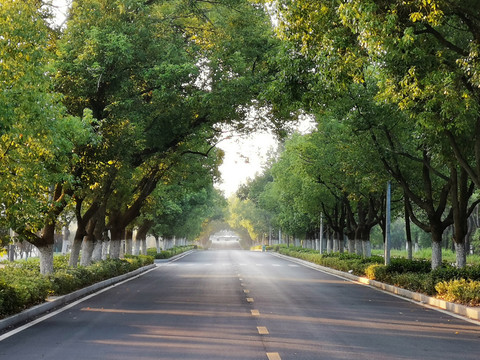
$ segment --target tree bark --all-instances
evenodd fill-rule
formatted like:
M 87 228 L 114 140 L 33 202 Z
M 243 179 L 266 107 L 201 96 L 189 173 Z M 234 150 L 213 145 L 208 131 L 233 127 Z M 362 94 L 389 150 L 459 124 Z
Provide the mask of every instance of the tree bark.
M 456 260 L 456 265 L 458 268 L 462 268 L 466 266 L 467 265 L 466 258 L 467 253 L 466 250 L 465 243 L 459 243 L 455 242 Z
M 133 242 L 133 230 L 129 229 L 125 231 L 125 254 L 130 255 L 132 254 Z M 135 254 L 138 255 L 138 254 L 139 253 Z
M 442 265 L 442 249 L 441 242 L 436 241 L 432 241 L 432 270 L 436 269 Z
M 122 240 L 124 239 L 125 233 L 125 227 L 117 226 L 119 227 L 115 227 L 111 228 L 111 232 L 110 253 L 110 257 L 114 259 L 119 259 L 121 255 L 121 250 Z
M 102 260 L 102 254 L 104 246 L 104 241 L 102 240 L 97 240 L 94 244 L 94 249 L 93 249 L 91 261 L 94 262 L 96 262 Z
M 369 258 L 367 257 L 371 257 L 371 243 L 369 239 L 367 240 L 362 241 L 362 244 L 363 256 Z
M 39 252 L 40 264 L 40 273 L 44 275 L 47 275 L 53 273 L 54 269 L 53 262 L 53 251 L 54 245 L 55 244 L 51 243 L 50 244 L 46 244 L 42 246 L 36 246 Z
M 352 238 L 348 237 L 348 252 L 352 254 L 356 253 L 355 252 L 355 239 L 350 239 Z
M 84 234 L 85 233 L 84 229 L 77 228 L 71 248 L 69 263 L 70 268 L 71 267 L 77 267 L 79 261 L 80 253 L 82 245 Z
M 83 241 L 82 244 L 82 255 L 80 261 L 80 266 L 87 266 L 91 264 L 92 256 L 94 248 L 94 239 L 91 238 L 91 236 L 85 236 Z
M 456 254 L 456 266 L 460 268 L 466 266 L 466 250 L 465 241 L 469 230 L 468 227 L 468 219 L 478 203 L 478 200 L 469 205 L 469 201 L 475 189 L 473 182 L 469 185 L 468 182 L 468 174 L 462 167 L 458 173 L 455 165 L 451 167 L 452 181 L 451 202 L 452 204 L 454 225 L 453 234 L 453 238 Z

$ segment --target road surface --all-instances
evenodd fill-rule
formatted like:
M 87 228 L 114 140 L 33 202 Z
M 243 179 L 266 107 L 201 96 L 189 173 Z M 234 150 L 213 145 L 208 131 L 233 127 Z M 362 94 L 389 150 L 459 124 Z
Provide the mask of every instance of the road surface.
M 252 360 L 363 359 L 367 360 L 422 359 L 447 359 L 476 360 L 480 358 L 480 326 L 412 303 L 362 285 L 355 284 L 267 253 L 235 250 L 196 251 L 174 262 L 164 264 L 138 278 L 106 290 L 20 332 L 6 334 L 0 342 L 0 359 L 18 360 L 33 359 L 66 360 L 85 359 L 143 360 L 164 359 Z

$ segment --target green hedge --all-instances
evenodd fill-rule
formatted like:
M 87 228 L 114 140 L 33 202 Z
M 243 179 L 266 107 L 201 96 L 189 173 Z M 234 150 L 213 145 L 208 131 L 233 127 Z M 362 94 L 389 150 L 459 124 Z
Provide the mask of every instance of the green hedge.
M 352 273 L 359 276 L 365 276 L 366 269 L 372 264 L 383 263 L 383 258 L 378 256 L 374 256 L 367 258 L 355 254 L 343 253 L 319 254 L 319 252 L 315 250 L 296 247 L 289 247 L 278 245 L 275 248 L 279 253 L 297 258 L 342 271 Z
M 39 259 L 32 259 L 4 264 L 4 268 L 0 269 L 0 318 L 14 314 L 34 305 L 44 302 L 48 295 L 63 295 L 104 280 L 121 275 L 153 263 L 153 257 L 147 256 L 129 256 L 124 259 L 113 259 L 97 262 L 87 267 L 72 268 L 68 266 L 68 256 L 55 256 L 54 261 L 54 273 L 46 276 L 40 274 Z
M 319 254 L 318 251 L 284 246 L 275 246 L 275 250 L 282 254 L 298 258 L 324 266 L 366 277 L 370 279 L 400 287 L 416 292 L 420 292 L 432 296 L 436 296 L 451 301 L 469 305 L 480 305 L 480 265 L 470 266 L 459 269 L 445 262 L 441 267 L 431 271 L 431 261 L 423 259 L 410 260 L 403 258 L 392 258 L 390 264 L 385 267 L 383 258 L 379 256 L 374 256 L 367 258 L 354 254 L 344 253 Z
M 187 251 L 194 249 L 198 248 L 197 247 L 196 245 L 188 245 L 186 246 L 177 246 L 167 250 L 162 250 L 162 251 L 158 253 L 156 249 L 157 248 L 148 248 L 147 251 L 147 255 L 152 256 L 156 259 L 167 259 Z

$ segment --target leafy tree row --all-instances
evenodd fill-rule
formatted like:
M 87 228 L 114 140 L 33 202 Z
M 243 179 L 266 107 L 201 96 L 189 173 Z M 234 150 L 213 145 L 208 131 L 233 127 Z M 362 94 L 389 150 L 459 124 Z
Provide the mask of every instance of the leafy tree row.
M 432 268 L 441 265 L 441 240 L 445 229 L 453 224 L 458 267 L 465 266 L 465 237 L 468 231 L 467 221 L 478 202 L 474 194 L 479 185 L 480 144 L 479 107 L 480 94 L 478 50 L 480 38 L 479 4 L 475 1 L 400 1 L 356 0 L 347 2 L 314 0 L 267 0 L 278 22 L 277 31 L 284 44 L 280 59 L 283 75 L 275 84 L 276 104 L 290 104 L 290 111 L 301 109 L 315 115 L 319 130 L 310 136 L 292 139 L 272 170 L 275 176 L 271 188 L 278 187 L 272 194 L 278 201 L 276 209 L 284 208 L 283 226 L 294 231 L 315 223 L 321 211 L 339 240 L 345 235 L 352 241 L 349 250 L 369 254 L 368 238 L 371 227 L 384 222 L 385 183 L 390 180 L 396 184 L 398 206 L 418 227 L 431 234 L 433 253 Z
M 70 257 L 71 265 L 76 267 L 83 242 L 82 263 L 87 264 L 105 239 L 108 230 L 111 235 L 110 257 L 120 257 L 120 245 L 129 229 L 137 227 L 142 238 L 149 232 L 158 236 L 181 235 L 198 232 L 204 218 L 214 214 L 204 210 L 219 199 L 212 186 L 222 154 L 214 146 L 221 134 L 221 124 L 228 124 L 241 128 L 252 107 L 259 106 L 264 84 L 272 80 L 277 72 L 268 60 L 270 54 L 274 54 L 278 41 L 273 37 L 269 19 L 261 7 L 246 0 L 193 1 L 177 0 L 78 0 L 73 3 L 64 28 L 53 29 L 48 3 L 40 0 L 17 1 L 7 0 L 0 5 L 0 74 L 1 165 L 0 187 L 2 210 L 1 227 L 13 229 L 20 239 L 27 240 L 39 249 L 42 274 L 53 271 L 53 249 L 55 229 L 61 225 L 61 217 L 69 212 L 75 213 L 78 228 Z M 131 252 L 131 243 L 127 242 L 127 252 Z

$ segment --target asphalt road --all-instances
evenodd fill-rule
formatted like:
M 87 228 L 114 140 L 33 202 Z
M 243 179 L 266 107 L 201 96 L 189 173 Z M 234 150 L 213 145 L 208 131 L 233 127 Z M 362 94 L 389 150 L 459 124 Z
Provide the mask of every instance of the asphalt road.
M 0 343 L 0 359 L 47 359 L 51 360 L 100 359 L 130 360 L 177 359 L 241 360 L 332 359 L 383 359 L 446 359 L 477 360 L 480 356 L 480 326 L 412 303 L 370 288 L 347 281 L 283 259 L 269 253 L 221 250 L 195 252 L 175 262 L 166 263 L 138 278 L 108 289 L 24 330 L 3 339 Z

